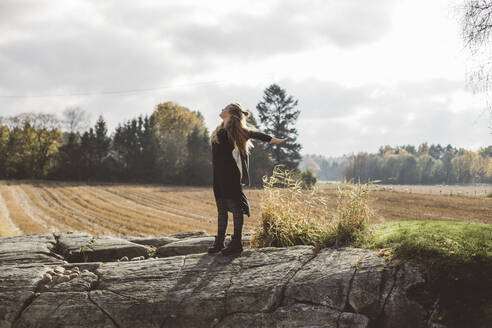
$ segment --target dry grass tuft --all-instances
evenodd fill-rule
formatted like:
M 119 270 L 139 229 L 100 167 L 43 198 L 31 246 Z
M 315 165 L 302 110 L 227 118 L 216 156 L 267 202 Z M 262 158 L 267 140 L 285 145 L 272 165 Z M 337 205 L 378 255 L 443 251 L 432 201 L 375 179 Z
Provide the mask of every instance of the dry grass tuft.
M 303 190 L 301 181 L 294 178 L 294 172 L 290 170 L 282 170 L 281 166 L 276 166 L 271 177 L 264 177 L 264 196 L 262 200 L 261 217 L 259 224 L 253 233 L 251 243 L 252 247 L 266 247 L 270 246 L 279 247 L 298 245 L 313 245 L 317 249 L 330 246 L 346 245 L 355 240 L 365 229 L 367 223 L 374 212 L 368 207 L 369 184 L 355 184 L 346 181 L 337 189 L 337 205 L 334 213 L 327 194 L 322 192 L 316 186 L 310 190 Z

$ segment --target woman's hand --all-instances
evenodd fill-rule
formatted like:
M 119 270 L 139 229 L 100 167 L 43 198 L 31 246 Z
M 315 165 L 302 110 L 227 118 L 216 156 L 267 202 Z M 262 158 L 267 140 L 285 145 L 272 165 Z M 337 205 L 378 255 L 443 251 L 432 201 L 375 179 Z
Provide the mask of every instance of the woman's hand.
M 281 139 L 273 138 L 271 139 L 270 143 L 274 143 L 279 144 L 285 143 L 286 141 L 293 140 L 293 138 L 289 137 Z

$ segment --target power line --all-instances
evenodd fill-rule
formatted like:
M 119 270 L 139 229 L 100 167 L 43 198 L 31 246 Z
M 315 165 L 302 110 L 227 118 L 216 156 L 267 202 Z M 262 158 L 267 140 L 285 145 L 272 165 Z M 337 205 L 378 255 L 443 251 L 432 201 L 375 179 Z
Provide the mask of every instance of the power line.
M 156 90 L 163 89 L 169 89 L 178 87 L 191 86 L 211 84 L 215 84 L 230 81 L 228 80 L 217 80 L 215 81 L 209 81 L 183 84 L 175 85 L 162 86 L 150 88 L 136 89 L 125 90 L 113 91 L 102 91 L 88 92 L 84 92 L 65 94 L 43 95 L 0 95 L 0 98 L 31 98 L 54 97 L 84 96 L 101 95 L 123 94 L 143 92 Z
M 128 94 L 133 93 L 144 92 L 162 89 L 168 89 L 180 87 L 215 84 L 232 81 L 232 79 L 221 79 L 223 80 L 208 81 L 191 83 L 187 83 L 174 85 L 160 86 L 151 88 L 133 89 L 128 90 L 106 91 L 82 92 L 66 94 L 40 95 L 0 95 L 0 98 L 38 98 L 59 97 L 82 96 L 105 95 Z M 263 77 L 268 76 L 271 80 L 275 81 L 276 79 L 274 75 L 270 73 L 258 75 Z M 238 81 L 235 78 L 234 81 Z

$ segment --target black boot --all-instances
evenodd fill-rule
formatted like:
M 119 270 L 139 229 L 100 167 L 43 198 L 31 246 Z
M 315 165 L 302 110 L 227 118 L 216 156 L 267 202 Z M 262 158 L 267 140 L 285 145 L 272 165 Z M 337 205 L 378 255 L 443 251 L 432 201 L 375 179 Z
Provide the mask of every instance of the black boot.
M 229 244 L 228 244 L 226 248 L 222 249 L 221 253 L 224 255 L 228 255 L 232 254 L 241 253 L 243 250 L 241 236 L 240 234 L 236 235 L 236 234 L 231 235 L 231 240 Z
M 214 243 L 212 247 L 208 248 L 208 253 L 216 253 L 220 251 L 225 248 L 224 242 L 225 238 L 225 235 L 215 235 L 215 239 Z

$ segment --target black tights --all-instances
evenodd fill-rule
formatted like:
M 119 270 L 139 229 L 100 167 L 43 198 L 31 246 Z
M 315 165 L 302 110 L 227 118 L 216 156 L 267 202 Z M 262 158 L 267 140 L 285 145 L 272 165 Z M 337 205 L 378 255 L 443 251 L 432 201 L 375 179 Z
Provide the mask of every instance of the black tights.
M 228 222 L 228 211 L 231 211 L 233 213 L 234 235 L 237 236 L 241 236 L 242 232 L 243 222 L 243 211 L 239 203 L 232 199 L 224 198 L 218 198 L 216 204 L 217 202 L 218 216 L 218 236 L 225 236 L 226 231 Z

